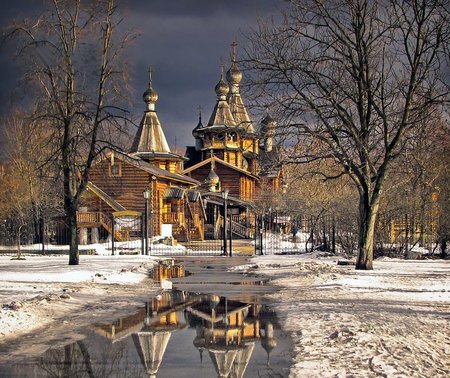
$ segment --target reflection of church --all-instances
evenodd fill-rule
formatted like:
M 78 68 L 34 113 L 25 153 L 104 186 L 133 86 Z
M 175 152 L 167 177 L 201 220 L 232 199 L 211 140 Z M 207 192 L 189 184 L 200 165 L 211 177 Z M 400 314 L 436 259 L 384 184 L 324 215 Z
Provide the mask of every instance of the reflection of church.
M 269 354 L 277 344 L 273 335 L 273 326 L 270 322 L 260 318 L 262 307 L 257 304 L 249 304 L 214 295 L 210 295 L 208 299 L 187 308 L 186 315 L 189 325 L 196 328 L 196 336 L 193 342 L 194 346 L 199 350 L 201 359 L 204 351 L 208 352 L 212 361 L 218 377 L 243 377 L 253 353 L 256 343 L 260 340 L 262 346 L 267 352 L 269 362 Z
M 265 306 L 240 302 L 215 295 L 206 295 L 194 294 L 178 291 L 164 293 L 147 304 L 145 309 L 134 315 L 123 318 L 114 323 L 100 327 L 97 332 L 113 342 L 119 341 L 131 335 L 141 362 L 149 377 L 156 377 L 172 335 L 174 331 L 189 327 L 195 329 L 195 337 L 192 342 L 193 346 L 199 351 L 201 361 L 203 352 L 208 353 L 218 377 L 243 377 L 254 351 L 256 343 L 260 343 L 267 353 L 268 358 L 276 343 L 273 332 L 273 323 L 266 315 Z

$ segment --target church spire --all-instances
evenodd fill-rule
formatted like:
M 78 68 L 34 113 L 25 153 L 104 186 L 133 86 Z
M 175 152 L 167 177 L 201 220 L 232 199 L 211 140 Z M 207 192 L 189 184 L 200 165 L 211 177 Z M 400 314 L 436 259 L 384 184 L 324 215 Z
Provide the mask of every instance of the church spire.
M 170 153 L 170 149 L 163 131 L 155 109 L 155 105 L 158 99 L 158 95 L 152 86 L 152 70 L 149 66 L 148 75 L 148 88 L 143 95 L 143 99 L 146 104 L 146 109 L 137 132 L 130 152 L 135 154 L 140 157 L 145 158 L 155 154 L 165 154 Z
M 235 126 L 235 122 L 233 117 L 231 113 L 229 105 L 226 100 L 229 90 L 228 86 L 225 82 L 223 72 L 224 70 L 222 65 L 221 72 L 221 76 L 219 81 L 215 87 L 215 91 L 217 95 L 217 101 L 208 123 L 207 127 L 218 126 Z
M 152 84 L 152 70 L 151 66 L 149 66 L 148 73 L 149 77 L 148 84 L 148 89 L 144 92 L 143 97 L 144 102 L 147 104 L 147 111 L 155 111 L 155 105 L 158 99 L 158 95 L 156 91 L 153 89 Z
M 242 128 L 252 134 L 254 131 L 253 125 L 240 94 L 240 83 L 242 79 L 242 73 L 239 69 L 236 62 L 237 56 L 237 42 L 233 41 L 231 45 L 230 58 L 231 56 L 231 66 L 226 74 L 226 78 L 229 85 L 229 92 L 227 98 L 231 112 L 237 126 Z

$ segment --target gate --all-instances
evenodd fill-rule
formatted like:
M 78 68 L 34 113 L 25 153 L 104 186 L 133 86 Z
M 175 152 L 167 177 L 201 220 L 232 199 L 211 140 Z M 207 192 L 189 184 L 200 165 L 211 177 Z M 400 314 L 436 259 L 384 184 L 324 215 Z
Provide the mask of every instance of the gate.
M 289 254 L 299 254 L 311 252 L 315 250 L 324 251 L 328 251 L 334 253 L 336 248 L 336 223 L 334 217 L 329 215 L 321 214 L 314 216 L 301 215 L 297 212 L 286 212 L 269 211 L 257 217 L 257 235 L 255 241 L 255 254 L 260 255 Z

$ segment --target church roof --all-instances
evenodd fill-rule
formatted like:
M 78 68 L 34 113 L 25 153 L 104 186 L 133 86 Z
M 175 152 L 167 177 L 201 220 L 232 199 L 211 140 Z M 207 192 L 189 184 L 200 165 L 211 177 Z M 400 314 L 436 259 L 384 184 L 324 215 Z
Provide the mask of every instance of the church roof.
M 246 130 L 247 132 L 252 133 L 255 131 L 251 120 L 246 108 L 243 102 L 240 92 L 240 83 L 242 78 L 242 74 L 237 65 L 236 60 L 236 42 L 232 42 L 231 58 L 232 64 L 226 75 L 230 90 L 227 97 L 227 101 L 230 107 L 231 112 L 237 126 Z
M 237 126 L 244 129 L 251 134 L 255 132 L 252 122 L 242 99 L 240 92 L 240 83 L 242 79 L 242 74 L 237 65 L 236 59 L 237 55 L 236 48 L 238 44 L 234 41 L 231 45 L 231 61 L 232 63 L 226 75 L 230 90 L 227 99 L 233 117 Z
M 227 84 L 223 80 L 223 75 L 222 73 L 219 83 L 216 85 L 215 90 L 218 98 L 208 123 L 206 127 L 214 127 L 235 126 L 236 124 L 231 112 L 229 105 L 226 99 L 229 90 Z
M 155 111 L 146 111 L 144 114 L 137 132 L 130 152 L 138 155 L 148 153 L 170 153 L 170 149 L 169 147 L 163 131 L 157 115 Z
M 246 130 L 247 132 L 252 133 L 254 132 L 254 128 L 246 108 L 244 104 L 241 96 L 239 92 L 235 93 L 230 92 L 228 97 L 228 101 L 231 113 L 234 119 L 237 126 Z
M 251 177 L 257 179 L 257 176 L 254 175 L 248 171 L 247 171 L 227 162 L 215 156 L 213 156 L 200 162 L 184 170 L 183 173 L 184 174 L 188 173 L 197 169 L 202 166 L 211 163 L 213 159 L 215 163 L 218 163 L 232 169 Z
M 162 128 L 155 109 L 155 105 L 158 99 L 158 95 L 152 86 L 151 77 L 151 71 L 149 71 L 149 79 L 148 88 L 143 95 L 143 99 L 146 104 L 146 110 L 143 116 L 133 142 L 130 152 L 138 156 L 143 157 L 149 153 L 170 154 L 171 152 Z
M 151 163 L 145 161 L 140 158 L 123 152 L 115 151 L 114 153 L 116 158 L 125 162 L 139 169 L 143 170 L 156 177 L 186 183 L 195 186 L 202 184 L 194 179 L 188 176 L 176 173 L 171 172 L 160 168 L 156 166 Z

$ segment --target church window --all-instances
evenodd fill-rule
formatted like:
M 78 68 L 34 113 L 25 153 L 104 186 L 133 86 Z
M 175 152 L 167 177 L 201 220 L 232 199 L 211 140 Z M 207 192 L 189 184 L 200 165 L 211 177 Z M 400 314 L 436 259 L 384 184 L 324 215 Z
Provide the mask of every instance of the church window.
M 109 172 L 108 172 L 110 177 L 121 177 L 122 175 L 122 166 L 120 162 L 117 162 L 113 164 L 108 166 L 109 168 Z

